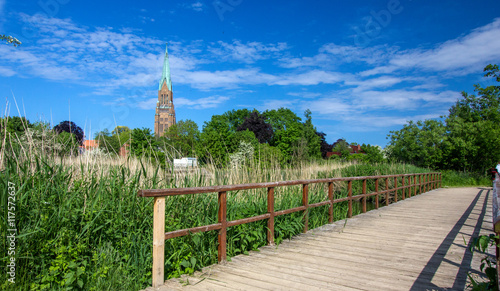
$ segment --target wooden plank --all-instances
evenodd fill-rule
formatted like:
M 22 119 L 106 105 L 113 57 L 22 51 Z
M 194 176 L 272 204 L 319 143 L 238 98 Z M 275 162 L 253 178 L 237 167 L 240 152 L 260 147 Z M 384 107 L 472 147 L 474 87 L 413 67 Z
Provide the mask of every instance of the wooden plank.
M 330 182 L 328 184 L 328 198 L 330 202 L 329 211 L 329 223 L 333 223 L 333 213 L 334 201 L 333 188 L 333 184 L 334 183 Z
M 347 217 L 350 218 L 352 217 L 352 181 L 348 181 L 348 212 Z
M 154 201 L 153 220 L 153 253 L 152 276 L 152 283 L 153 287 L 158 287 L 164 284 L 164 262 L 165 222 L 165 197 L 155 197 Z
M 226 239 L 227 231 L 227 193 L 223 191 L 218 193 L 218 221 L 221 225 L 221 229 L 219 230 L 218 239 L 218 262 L 226 261 L 226 256 L 227 252 L 226 248 L 227 238 Z
M 303 188 L 302 203 L 305 208 L 303 215 L 303 222 L 304 224 L 303 233 L 306 233 L 308 230 L 308 220 L 309 216 L 308 211 L 309 198 L 308 193 L 308 184 L 303 184 Z
M 267 209 L 269 216 L 267 224 L 267 240 L 269 245 L 274 245 L 274 215 L 275 217 L 274 208 L 274 190 L 273 186 L 268 188 L 267 197 Z

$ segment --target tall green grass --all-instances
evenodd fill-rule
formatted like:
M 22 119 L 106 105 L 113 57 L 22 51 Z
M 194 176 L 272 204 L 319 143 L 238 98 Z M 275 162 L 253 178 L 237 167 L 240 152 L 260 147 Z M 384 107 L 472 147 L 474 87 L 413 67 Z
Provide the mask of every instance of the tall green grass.
M 492 187 L 492 182 L 491 178 L 486 176 L 475 173 L 459 172 L 455 171 L 446 170 L 442 172 L 443 187 L 466 187 L 481 186 L 485 186 Z
M 8 283 L 6 272 L 0 273 L 0 288 L 4 290 L 67 290 L 71 289 L 100 290 L 137 290 L 151 285 L 153 199 L 137 197 L 137 189 L 187 187 L 255 182 L 349 176 L 366 176 L 429 171 L 407 165 L 361 165 L 329 163 L 314 165 L 303 165 L 293 168 L 219 170 L 208 167 L 189 173 L 174 173 L 139 160 L 95 166 L 100 161 L 76 160 L 70 162 L 39 155 L 14 156 L 5 155 L 0 176 L 0 201 L 2 210 L 6 209 L 9 182 L 14 183 L 16 190 L 16 224 L 18 231 L 16 243 L 16 284 Z M 165 245 L 165 269 L 167 278 L 178 276 L 217 262 L 217 231 L 212 231 L 168 240 Z M 217 195 L 213 193 L 166 197 L 166 231 L 217 223 Z M 254 250 L 266 244 L 266 220 L 228 228 L 228 255 L 232 256 Z M 228 192 L 228 219 L 232 220 L 266 213 L 266 189 Z M 275 218 L 275 235 L 277 244 L 303 231 L 302 212 Z M 300 206 L 302 202 L 301 186 L 276 188 L 275 209 L 280 210 Z M 309 229 L 328 223 L 328 206 L 311 209 L 309 216 Z M 310 203 L 326 200 L 327 194 L 326 185 L 310 185 Z M 336 220 L 344 219 L 347 211 L 347 203 L 336 204 L 334 212 Z M 7 254 L 7 239 L 0 241 L 1 264 L 6 265 L 10 258 Z M 335 197 L 343 197 L 347 195 L 345 184 L 335 184 Z M 7 217 L 5 212 L 0 221 L 2 238 L 6 238 L 7 226 Z M 353 183 L 354 194 L 360 193 L 361 183 Z M 369 182 L 369 190 L 375 186 Z

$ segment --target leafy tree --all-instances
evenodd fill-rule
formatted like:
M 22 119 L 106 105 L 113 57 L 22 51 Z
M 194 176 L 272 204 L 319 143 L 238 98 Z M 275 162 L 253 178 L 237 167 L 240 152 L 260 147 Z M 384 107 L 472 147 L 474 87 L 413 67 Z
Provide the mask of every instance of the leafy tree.
M 1 34 L 0 36 L 0 40 L 2 41 L 6 41 L 8 44 L 12 44 L 15 48 L 16 47 L 22 44 L 21 43 L 18 39 L 14 37 Z
M 129 127 L 125 126 L 117 126 L 111 133 L 114 135 L 120 135 L 120 134 L 125 132 L 129 132 L 131 131 Z
M 62 131 L 62 132 L 58 134 L 56 140 L 56 144 L 59 145 L 58 152 L 60 156 L 73 155 L 77 155 L 78 153 L 79 144 L 78 139 L 75 134 Z
M 239 110 L 234 110 L 228 111 L 222 115 L 227 119 L 227 122 L 229 122 L 231 130 L 234 132 L 236 131 L 238 127 L 240 127 L 249 116 L 250 116 L 251 112 L 247 109 L 237 109 Z
M 140 129 L 136 128 L 131 131 L 131 142 L 130 147 L 131 153 L 137 156 L 145 156 L 150 157 L 155 156 L 155 152 L 159 149 L 158 144 L 149 128 L 144 128 Z
M 474 85 L 476 95 L 463 92 L 462 97 L 450 108 L 449 113 L 443 122 L 435 120 L 426 120 L 415 123 L 411 121 L 400 130 L 392 132 L 389 136 L 390 140 L 390 149 L 388 153 L 391 158 L 421 166 L 483 173 L 488 168 L 495 164 L 500 158 L 500 130 L 499 126 L 500 120 L 500 86 L 492 85 L 483 88 L 479 85 Z M 491 77 L 500 83 L 499 69 L 497 65 L 487 65 L 484 70 L 484 77 Z
M 444 125 L 441 121 L 433 120 L 426 120 L 415 123 L 411 121 L 400 130 L 391 132 L 391 139 L 390 143 L 391 147 L 390 158 L 399 161 L 410 163 L 422 167 L 441 168 L 443 161 L 443 152 L 446 139 L 445 134 L 446 129 Z
M 0 131 L 2 134 L 5 132 L 12 134 L 16 134 L 19 135 L 25 132 L 26 129 L 32 127 L 32 126 L 28 120 L 23 117 L 13 116 L 14 117 L 9 117 L 1 118 L 0 121 Z
M 317 135 L 317 131 L 312 122 L 311 112 L 308 108 L 304 113 L 306 120 L 304 123 L 304 137 L 306 142 L 307 150 L 307 158 L 321 158 L 321 138 Z
M 334 152 L 338 152 L 341 154 L 341 158 L 346 159 L 349 157 L 350 153 L 350 147 L 348 143 L 347 143 L 345 139 L 341 138 L 342 139 L 338 139 L 333 145 L 333 150 Z
M 179 157 L 196 156 L 196 146 L 199 140 L 200 133 L 198 129 L 198 125 L 193 121 L 188 119 L 189 120 L 182 120 L 171 126 L 168 129 L 163 137 L 166 146 L 175 149 L 175 153 L 177 153 Z M 167 151 L 169 149 L 165 148 Z
M 263 114 L 266 118 L 266 122 L 268 122 L 272 127 L 275 133 L 280 130 L 287 130 L 291 126 L 298 123 L 301 123 L 301 118 L 297 116 L 294 112 L 289 109 L 285 108 L 280 108 L 277 110 L 266 110 Z
M 273 130 L 270 124 L 266 122 L 266 117 L 257 111 L 252 111 L 254 112 L 250 113 L 241 125 L 237 127 L 237 131 L 249 130 L 253 132 L 260 143 L 269 143 L 273 136 Z
M 58 125 L 54 126 L 53 130 L 58 134 L 65 132 L 74 134 L 79 145 L 83 145 L 84 134 L 83 130 L 73 122 L 67 121 L 63 121 L 58 124 Z
M 230 148 L 231 152 L 233 152 L 241 145 L 241 141 L 251 145 L 253 148 L 257 148 L 259 144 L 259 140 L 258 140 L 253 132 L 247 129 L 248 130 L 240 131 L 236 132 L 233 136 L 231 142 Z
M 219 166 L 226 165 L 228 154 L 232 152 L 234 143 L 231 141 L 235 132 L 232 125 L 227 115 L 214 115 L 209 122 L 205 122 L 203 129 L 200 135 L 200 142 L 197 148 L 197 152 L 199 157 L 207 161 L 211 161 Z
M 268 123 L 273 127 L 274 135 L 270 145 L 277 147 L 280 151 L 285 161 L 290 161 L 294 150 L 297 155 L 300 151 L 298 147 L 305 145 L 301 140 L 304 136 L 304 125 L 299 117 L 289 109 L 283 108 L 276 110 L 266 110 L 263 114 L 266 118 Z
M 96 134 L 96 140 L 98 143 L 100 149 L 107 153 L 118 154 L 119 154 L 121 145 L 119 139 L 120 138 L 116 135 L 111 135 L 107 129 L 104 130 Z
M 368 163 L 380 163 L 384 162 L 384 156 L 382 150 L 383 149 L 379 146 L 373 146 L 369 144 L 365 145 L 366 144 L 362 144 L 361 149 L 365 154 L 365 161 Z

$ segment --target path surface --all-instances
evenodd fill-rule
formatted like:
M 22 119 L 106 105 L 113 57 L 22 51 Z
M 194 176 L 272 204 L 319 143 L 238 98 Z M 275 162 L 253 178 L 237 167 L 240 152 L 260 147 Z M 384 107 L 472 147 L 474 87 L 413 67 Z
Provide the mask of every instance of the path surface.
M 167 281 L 161 288 L 148 288 L 147 290 L 306 290 L 463 290 L 467 287 L 467 272 L 477 273 L 481 254 L 471 255 L 467 248 L 470 239 L 481 234 L 490 234 L 492 229 L 491 196 L 492 191 L 487 188 L 452 188 L 436 190 L 342 221 L 310 231 L 278 246 L 261 247 L 260 251 L 234 257 L 226 265 L 215 265 L 207 268 L 195 275 Z

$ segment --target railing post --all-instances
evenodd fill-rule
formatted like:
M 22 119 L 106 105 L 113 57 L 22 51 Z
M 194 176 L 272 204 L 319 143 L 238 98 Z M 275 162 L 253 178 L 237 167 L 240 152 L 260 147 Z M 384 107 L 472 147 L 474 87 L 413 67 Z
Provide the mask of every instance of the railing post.
M 418 178 L 419 177 L 418 181 L 419 179 L 419 194 L 422 194 L 422 174 L 419 174 Z
M 162 286 L 164 283 L 164 255 L 165 233 L 165 197 L 155 197 L 154 200 L 153 227 L 153 253 L 152 282 L 152 286 L 156 288 Z
M 394 177 L 394 181 L 395 195 L 394 201 L 395 203 L 398 202 L 398 197 L 397 182 L 397 177 Z
M 270 245 L 274 245 L 274 187 L 270 187 L 268 188 L 267 197 L 267 210 L 270 215 L 270 218 L 268 219 L 267 226 L 267 236 L 268 244 Z
M 414 190 L 413 188 L 414 192 L 414 196 L 418 195 L 417 194 L 417 176 L 415 173 L 413 177 L 414 183 L 413 182 L 414 186 Z
M 366 203 L 367 199 L 365 195 L 362 199 L 362 209 L 363 213 L 366 213 Z M 362 186 L 362 194 L 366 194 L 366 179 L 363 179 Z
M 222 228 L 219 230 L 218 239 L 218 263 L 226 261 L 227 249 L 226 251 L 227 245 L 226 247 L 227 238 L 226 240 L 227 230 L 227 193 L 224 191 L 218 193 L 218 207 L 219 205 L 218 214 L 218 222 L 221 223 Z
M 350 218 L 352 217 L 352 180 L 349 180 L 348 183 L 348 210 L 347 217 Z
M 306 207 L 304 211 L 303 218 L 304 224 L 304 228 L 303 233 L 306 233 L 308 230 L 308 190 L 308 184 L 303 184 L 303 195 L 302 199 L 303 205 L 304 206 Z
M 412 196 L 412 181 L 411 176 L 409 176 L 407 177 L 408 181 L 407 180 L 408 184 L 408 198 L 411 198 Z
M 402 176 L 402 200 L 406 199 L 405 198 L 405 189 L 406 191 L 405 186 L 405 181 L 406 177 L 404 176 Z
M 329 222 L 330 224 L 333 223 L 333 202 L 334 198 L 333 193 L 333 182 L 328 182 L 328 198 L 330 202 L 329 209 Z
M 378 193 L 379 191 L 379 179 L 377 179 L 379 178 L 375 179 L 375 192 Z M 376 194 L 375 208 L 378 209 L 379 207 L 379 194 Z
M 385 178 L 385 182 L 386 194 L 385 192 L 386 196 L 385 194 L 386 198 L 386 202 L 385 203 L 387 207 L 389 204 L 389 187 L 388 178 Z

